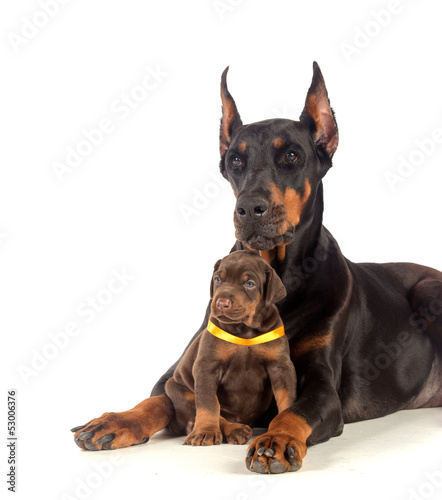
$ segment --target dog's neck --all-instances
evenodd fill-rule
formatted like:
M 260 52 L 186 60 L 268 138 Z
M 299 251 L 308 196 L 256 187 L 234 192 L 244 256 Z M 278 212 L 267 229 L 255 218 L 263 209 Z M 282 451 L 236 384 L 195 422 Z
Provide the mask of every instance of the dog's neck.
M 312 256 L 318 243 L 322 227 L 323 209 L 323 189 L 322 182 L 319 183 L 313 204 L 309 211 L 304 213 L 300 223 L 296 227 L 293 241 L 288 244 L 283 244 L 267 251 L 260 251 L 260 255 L 271 265 L 277 270 L 284 268 L 286 262 L 290 262 L 290 265 L 302 265 L 306 259 Z
M 274 304 L 263 304 L 260 308 L 259 305 L 253 318 L 245 323 L 225 323 L 212 316 L 209 319 L 219 328 L 235 336 L 246 339 L 250 339 L 273 330 L 279 327 L 283 324 L 277 308 Z
M 321 182 L 318 186 L 314 201 L 308 213 L 306 213 L 295 230 L 295 235 L 293 241 L 286 245 L 282 245 L 268 251 L 259 251 L 260 255 L 274 268 L 282 280 L 287 289 L 291 291 L 290 295 L 304 293 L 308 280 L 327 259 L 334 249 L 330 247 L 336 243 L 322 224 L 323 210 L 323 187 Z M 239 242 L 239 248 L 246 248 L 243 244 Z

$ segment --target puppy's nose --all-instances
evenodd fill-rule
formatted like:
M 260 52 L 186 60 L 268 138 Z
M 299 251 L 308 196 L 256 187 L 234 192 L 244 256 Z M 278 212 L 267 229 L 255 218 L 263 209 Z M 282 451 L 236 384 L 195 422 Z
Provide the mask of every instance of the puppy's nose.
M 216 301 L 216 307 L 222 311 L 223 312 L 224 312 L 230 309 L 232 305 L 231 301 L 228 299 L 221 299 L 221 298 Z

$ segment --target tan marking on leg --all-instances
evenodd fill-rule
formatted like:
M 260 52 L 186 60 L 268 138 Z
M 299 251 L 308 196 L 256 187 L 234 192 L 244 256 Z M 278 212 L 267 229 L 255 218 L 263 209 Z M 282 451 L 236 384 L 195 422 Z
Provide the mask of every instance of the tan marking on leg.
M 220 444 L 222 443 L 222 434 L 219 425 L 220 424 L 219 419 L 220 418 L 219 411 L 213 411 L 205 409 L 206 408 L 197 407 L 195 422 L 193 429 L 185 440 L 183 444 L 195 446 L 206 446 Z
M 279 414 L 272 420 L 267 431 L 274 434 L 280 432 L 294 437 L 302 446 L 304 452 L 301 458 L 306 454 L 307 447 L 306 442 L 312 431 L 311 427 L 304 418 L 291 412 L 286 411 Z
M 218 427 L 219 423 L 219 413 L 216 411 L 212 411 L 201 407 L 197 407 L 196 412 L 195 427 L 208 427 L 213 426 Z
M 249 446 L 246 460 L 246 464 L 249 469 L 261 472 L 271 473 L 275 462 L 279 463 L 286 471 L 291 470 L 296 470 L 302 465 L 302 461 L 307 451 L 307 440 L 313 431 L 311 427 L 304 418 L 289 411 L 283 411 L 276 416 L 271 422 L 267 432 L 261 436 L 256 437 Z M 271 448 L 273 451 L 272 456 L 260 455 L 259 450 L 263 448 L 267 449 Z M 294 457 L 288 457 L 286 451 L 289 447 L 294 449 Z M 279 468 L 278 473 L 282 472 Z
M 155 433 L 169 425 L 174 413 L 172 401 L 165 395 L 148 398 L 140 403 L 130 410 L 116 413 L 112 412 L 105 413 L 98 418 L 92 420 L 85 426 L 74 434 L 75 439 L 83 432 L 93 430 L 94 434 L 90 441 L 94 445 L 99 449 L 106 449 L 105 444 L 109 445 L 109 449 L 113 449 L 125 447 L 140 443 L 143 439 L 152 437 Z M 110 443 L 96 445 L 96 441 L 108 434 L 115 434 L 114 438 Z M 83 441 L 76 441 L 76 443 L 81 449 L 86 449 Z M 100 430 L 94 430 L 98 427 Z
M 300 342 L 295 344 L 291 351 L 295 357 L 300 356 L 310 351 L 328 346 L 332 342 L 333 334 L 329 332 L 325 333 L 320 333 L 317 335 L 300 340 Z
M 278 413 L 280 413 L 285 410 L 289 408 L 293 405 L 294 401 L 294 399 L 285 388 L 281 388 L 274 391 L 274 394 L 276 402 L 278 409 Z

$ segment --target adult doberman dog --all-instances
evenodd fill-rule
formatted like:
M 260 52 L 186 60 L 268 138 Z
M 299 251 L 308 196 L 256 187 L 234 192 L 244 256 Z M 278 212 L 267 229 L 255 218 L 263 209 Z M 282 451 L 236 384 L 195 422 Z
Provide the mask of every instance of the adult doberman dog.
M 247 452 L 246 465 L 250 470 L 261 473 L 275 473 L 299 469 L 309 445 L 323 442 L 341 433 L 344 423 L 376 418 L 404 409 L 442 406 L 442 273 L 430 268 L 408 263 L 370 264 L 354 264 L 343 256 L 336 241 L 322 224 L 323 204 L 323 177 L 332 165 L 332 158 L 338 146 L 338 130 L 322 74 L 314 62 L 313 77 L 299 121 L 275 119 L 244 125 L 226 83 L 227 69 L 223 73 L 221 82 L 222 112 L 220 135 L 221 173 L 230 182 L 237 200 L 234 215 L 237 242 L 232 250 L 251 249 L 259 252 L 276 271 L 287 289 L 287 296 L 278 305 L 285 327 L 298 377 L 298 398 L 292 406 L 279 414 L 269 411 L 262 423 L 269 426 L 267 432 L 252 441 Z M 107 413 L 74 430 L 76 443 L 83 449 L 112 449 L 146 442 L 156 430 L 166 427 L 173 416 L 173 407 L 164 390 L 165 382 L 174 374 L 175 363 L 156 384 L 150 397 L 131 410 L 119 413 Z M 197 335 L 206 327 L 210 311 L 208 307 L 205 319 Z

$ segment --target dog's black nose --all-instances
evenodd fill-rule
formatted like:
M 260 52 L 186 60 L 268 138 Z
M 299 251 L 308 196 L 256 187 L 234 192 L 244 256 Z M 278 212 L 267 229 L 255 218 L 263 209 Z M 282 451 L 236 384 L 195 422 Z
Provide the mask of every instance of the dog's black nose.
M 269 202 L 262 198 L 256 197 L 239 197 L 236 206 L 236 211 L 239 216 L 243 218 L 247 217 L 252 219 L 256 218 L 261 217 L 266 214 L 269 208 Z
M 232 305 L 231 301 L 228 299 L 221 299 L 221 298 L 217 300 L 216 303 L 217 308 L 224 312 L 230 309 Z

